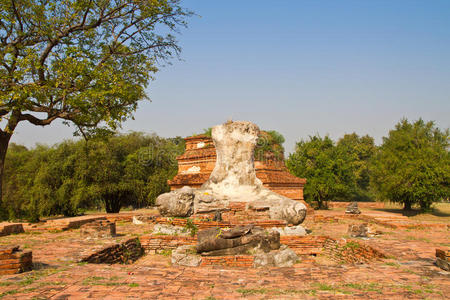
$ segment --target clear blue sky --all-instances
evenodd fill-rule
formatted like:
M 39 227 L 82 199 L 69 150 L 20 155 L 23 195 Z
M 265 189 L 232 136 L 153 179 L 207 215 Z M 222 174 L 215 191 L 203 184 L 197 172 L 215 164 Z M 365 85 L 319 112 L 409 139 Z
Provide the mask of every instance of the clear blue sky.
M 172 65 L 162 67 L 148 87 L 148 93 L 153 101 L 140 104 L 134 120 L 127 121 L 123 127 L 123 132 L 130 130 L 156 133 L 165 137 L 186 136 L 230 119 L 253 121 L 263 129 L 274 129 L 285 135 L 287 152 L 292 152 L 296 141 L 314 134 L 329 135 L 335 139 L 346 133 L 370 134 L 378 143 L 401 118 L 434 120 L 440 128 L 450 128 L 450 1 L 425 0 L 387 1 L 287 1 L 235 0 L 231 1 L 189 0 L 182 3 L 202 17 L 192 17 L 188 29 L 184 29 L 179 37 L 183 61 L 174 60 Z M 22 123 L 17 130 L 12 141 L 30 146 L 38 142 L 50 144 L 71 138 L 73 130 L 58 123 L 42 128 Z

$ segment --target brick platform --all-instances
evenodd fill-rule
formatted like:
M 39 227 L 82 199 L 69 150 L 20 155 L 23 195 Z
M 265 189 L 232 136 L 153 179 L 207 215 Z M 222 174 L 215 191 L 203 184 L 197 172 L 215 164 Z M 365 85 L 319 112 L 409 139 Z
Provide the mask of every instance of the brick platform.
M 19 246 L 11 246 L 7 247 L 0 247 L 0 275 L 14 274 L 23 272 L 28 271 L 32 269 L 32 252 L 28 250 L 29 251 L 25 251 L 21 250 Z
M 359 241 L 355 240 L 336 240 L 331 238 L 327 239 L 324 245 L 324 251 L 329 255 L 335 260 L 339 262 L 342 261 L 349 263 L 367 263 L 373 260 L 381 259 L 387 257 L 384 253 L 379 250 L 374 248 Z
M 116 226 L 115 222 L 111 222 L 107 220 L 101 219 L 99 220 L 95 220 L 95 221 L 84 224 L 80 227 L 80 232 L 82 236 L 94 238 L 99 238 L 114 237 L 116 234 Z
M 316 255 L 322 253 L 324 246 L 326 242 L 330 238 L 326 236 L 280 236 L 280 244 L 286 245 L 299 255 Z
M 223 221 L 222 222 L 210 221 L 213 216 L 206 215 L 202 215 L 202 216 L 192 221 L 194 225 L 198 227 L 199 230 L 211 228 L 215 227 L 226 228 L 233 227 L 239 225 L 244 225 L 255 224 L 253 225 L 266 228 L 277 227 L 284 227 L 287 225 L 286 221 L 265 219 L 261 220 L 252 220 L 248 219 L 244 220 L 233 220 L 233 222 L 229 222 Z M 185 227 L 187 223 L 187 219 L 182 218 L 159 217 L 155 219 L 155 223 L 163 224 L 167 224 L 177 226 Z
M 254 257 L 255 256 L 249 255 L 237 255 L 233 256 L 227 256 L 211 257 L 203 256 L 202 259 L 201 266 L 218 266 L 239 267 L 244 267 L 249 268 L 253 267 Z
M 4 222 L 0 222 L 0 236 L 4 236 L 12 234 L 23 233 L 24 231 L 23 225 L 20 223 L 14 223 Z
M 197 237 L 183 236 L 159 235 L 143 235 L 139 238 L 142 246 L 146 253 L 159 253 L 165 250 L 171 250 L 175 249 L 180 246 L 187 245 L 195 245 L 197 241 Z

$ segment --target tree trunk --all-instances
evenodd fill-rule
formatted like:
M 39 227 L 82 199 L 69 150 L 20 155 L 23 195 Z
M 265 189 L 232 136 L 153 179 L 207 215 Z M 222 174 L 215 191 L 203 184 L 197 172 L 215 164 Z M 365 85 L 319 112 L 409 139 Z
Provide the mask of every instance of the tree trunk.
M 404 202 L 404 206 L 403 210 L 406 211 L 410 211 L 412 207 L 412 205 L 410 201 L 406 201 Z
M 0 131 L 0 204 L 2 203 L 3 187 L 3 181 L 4 167 L 6 155 L 9 144 L 10 139 L 12 135 L 12 134 L 2 131 Z

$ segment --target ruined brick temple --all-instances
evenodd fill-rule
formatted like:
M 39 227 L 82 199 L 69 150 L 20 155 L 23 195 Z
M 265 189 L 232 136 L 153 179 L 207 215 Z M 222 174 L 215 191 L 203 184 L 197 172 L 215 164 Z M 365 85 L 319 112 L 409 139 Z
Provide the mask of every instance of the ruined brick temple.
M 168 181 L 172 191 L 188 185 L 193 188 L 199 188 L 202 184 L 206 182 L 215 166 L 216 160 L 216 150 L 213 143 L 212 138 L 205 135 L 198 135 L 185 138 L 186 144 L 186 149 L 185 153 L 177 157 L 178 165 L 178 173 L 173 179 Z M 255 161 L 256 176 L 261 180 L 263 186 L 279 194 L 294 200 L 303 202 L 303 188 L 307 179 L 297 177 L 288 172 L 285 166 L 283 158 L 279 159 L 269 155 L 265 155 L 263 159 L 256 157 Z

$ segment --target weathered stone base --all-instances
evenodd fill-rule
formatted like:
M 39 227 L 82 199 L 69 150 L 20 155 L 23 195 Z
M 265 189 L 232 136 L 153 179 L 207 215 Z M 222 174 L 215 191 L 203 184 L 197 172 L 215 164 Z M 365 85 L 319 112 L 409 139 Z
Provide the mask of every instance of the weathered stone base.
M 12 247 L 6 247 L 0 248 L 0 275 L 14 274 L 32 270 L 32 251 L 25 251 L 21 250 L 19 246 L 14 246 Z

